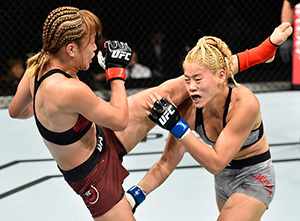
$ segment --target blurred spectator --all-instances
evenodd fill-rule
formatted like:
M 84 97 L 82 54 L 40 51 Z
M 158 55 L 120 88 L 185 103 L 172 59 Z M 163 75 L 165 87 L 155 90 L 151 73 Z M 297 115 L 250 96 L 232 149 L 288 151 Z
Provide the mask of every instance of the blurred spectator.
M 154 76 L 161 80 L 169 78 L 174 76 L 173 69 L 174 71 L 174 65 L 178 65 L 178 63 L 174 57 L 174 50 L 172 54 L 171 51 L 173 49 L 177 47 L 170 45 L 170 40 L 166 38 L 166 36 L 160 29 L 153 31 L 150 39 L 143 43 L 144 47 L 139 53 L 139 60 L 141 64 L 145 65 L 150 68 Z
M 294 17 L 294 9 L 297 4 L 300 3 L 300 0 L 284 0 L 283 3 L 281 14 L 281 23 L 286 22 L 288 22 L 293 25 Z M 280 45 L 279 49 L 279 53 L 281 58 L 284 63 L 288 63 L 292 61 L 293 49 L 293 35 L 291 35 L 284 43 Z
M 7 66 L 7 71 L 6 75 L 0 77 L 0 81 L 1 95 L 11 95 L 15 93 L 19 82 L 21 79 L 25 71 L 24 61 L 22 59 L 18 58 L 14 59 L 10 59 L 8 62 Z
M 132 58 L 130 62 L 125 70 L 126 70 L 126 75 L 127 79 L 135 79 L 150 78 L 152 77 L 152 73 L 150 69 L 146 66 L 139 63 L 138 62 L 138 58 L 137 51 L 133 49 L 133 51 Z

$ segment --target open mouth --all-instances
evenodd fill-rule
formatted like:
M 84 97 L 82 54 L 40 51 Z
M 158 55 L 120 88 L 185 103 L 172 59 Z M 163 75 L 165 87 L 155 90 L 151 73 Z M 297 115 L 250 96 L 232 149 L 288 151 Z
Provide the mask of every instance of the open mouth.
M 198 102 L 201 98 L 201 96 L 199 95 L 191 95 L 191 97 L 193 101 L 194 102 Z

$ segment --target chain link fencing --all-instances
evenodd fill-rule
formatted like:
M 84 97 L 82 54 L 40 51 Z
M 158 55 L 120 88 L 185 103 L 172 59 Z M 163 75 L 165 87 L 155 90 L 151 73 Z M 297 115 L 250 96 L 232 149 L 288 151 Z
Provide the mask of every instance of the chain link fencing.
M 233 52 L 236 53 L 256 46 L 266 39 L 280 23 L 282 0 L 199 0 L 175 1 L 167 0 L 163 1 L 119 0 L 77 0 L 50 0 L 39 1 L 35 0 L 28 1 L 14 0 L 1 4 L 0 15 L 1 38 L 0 69 L 0 107 L 7 107 L 16 89 L 18 80 L 11 78 L 7 80 L 11 61 L 20 58 L 25 62 L 29 54 L 39 52 L 42 46 L 42 28 L 45 20 L 50 11 L 58 7 L 67 5 L 89 10 L 99 17 L 103 25 L 103 37 L 112 40 L 120 40 L 126 42 L 137 52 L 138 62 L 150 68 L 152 72 L 152 78 L 128 78 L 126 85 L 129 94 L 145 88 L 157 85 L 165 80 L 179 76 L 183 73 L 181 63 L 188 50 L 195 45 L 198 39 L 205 35 L 210 35 L 218 37 L 225 41 Z M 291 78 L 292 64 L 283 62 L 278 54 L 272 64 L 261 64 L 251 68 L 236 76 L 237 81 L 250 87 L 254 92 L 267 91 L 291 90 Z M 109 87 L 100 73 L 104 72 L 102 71 L 95 60 L 88 71 L 80 72 L 79 77 L 85 82 L 101 97 L 108 99 L 110 94 Z M 154 58 L 153 50 L 150 46 L 154 36 L 163 41 L 163 45 L 160 62 Z

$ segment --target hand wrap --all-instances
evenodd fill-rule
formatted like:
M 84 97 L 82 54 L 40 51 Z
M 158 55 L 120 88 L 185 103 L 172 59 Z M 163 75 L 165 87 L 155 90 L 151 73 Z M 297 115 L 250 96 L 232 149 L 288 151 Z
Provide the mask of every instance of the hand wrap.
M 145 191 L 141 186 L 136 185 L 132 187 L 125 193 L 126 197 L 132 208 L 132 212 L 135 213 L 137 206 L 138 206 L 145 200 L 146 196 L 147 195 Z
M 274 44 L 270 41 L 270 37 L 267 38 L 267 39 L 258 46 L 249 50 L 245 50 L 244 52 L 237 53 L 239 66 L 239 72 L 240 72 L 249 68 L 250 67 L 260 63 L 263 63 L 274 56 L 278 47 L 278 46 Z

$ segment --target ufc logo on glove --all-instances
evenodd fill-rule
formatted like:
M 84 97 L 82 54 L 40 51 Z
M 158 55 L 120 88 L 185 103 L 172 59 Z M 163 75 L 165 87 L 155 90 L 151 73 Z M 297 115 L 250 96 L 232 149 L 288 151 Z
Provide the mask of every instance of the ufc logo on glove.
M 124 57 L 125 60 L 130 61 L 131 57 L 131 53 L 129 53 L 122 51 L 121 51 L 116 50 L 112 51 L 111 57 L 114 58 L 122 59 L 120 58 Z
M 182 119 L 178 110 L 175 105 L 171 103 L 168 99 L 162 97 L 160 101 L 157 100 L 155 101 L 150 113 L 148 116 L 150 119 L 164 129 L 165 129 L 169 130 L 172 135 L 177 138 L 181 140 L 182 139 L 189 134 L 190 130 L 189 125 L 186 121 Z
M 175 111 L 172 106 L 169 106 L 168 108 L 164 113 L 159 119 L 159 120 L 162 125 L 166 125 L 165 124 L 169 119 L 169 115 L 173 115 L 175 112 Z

